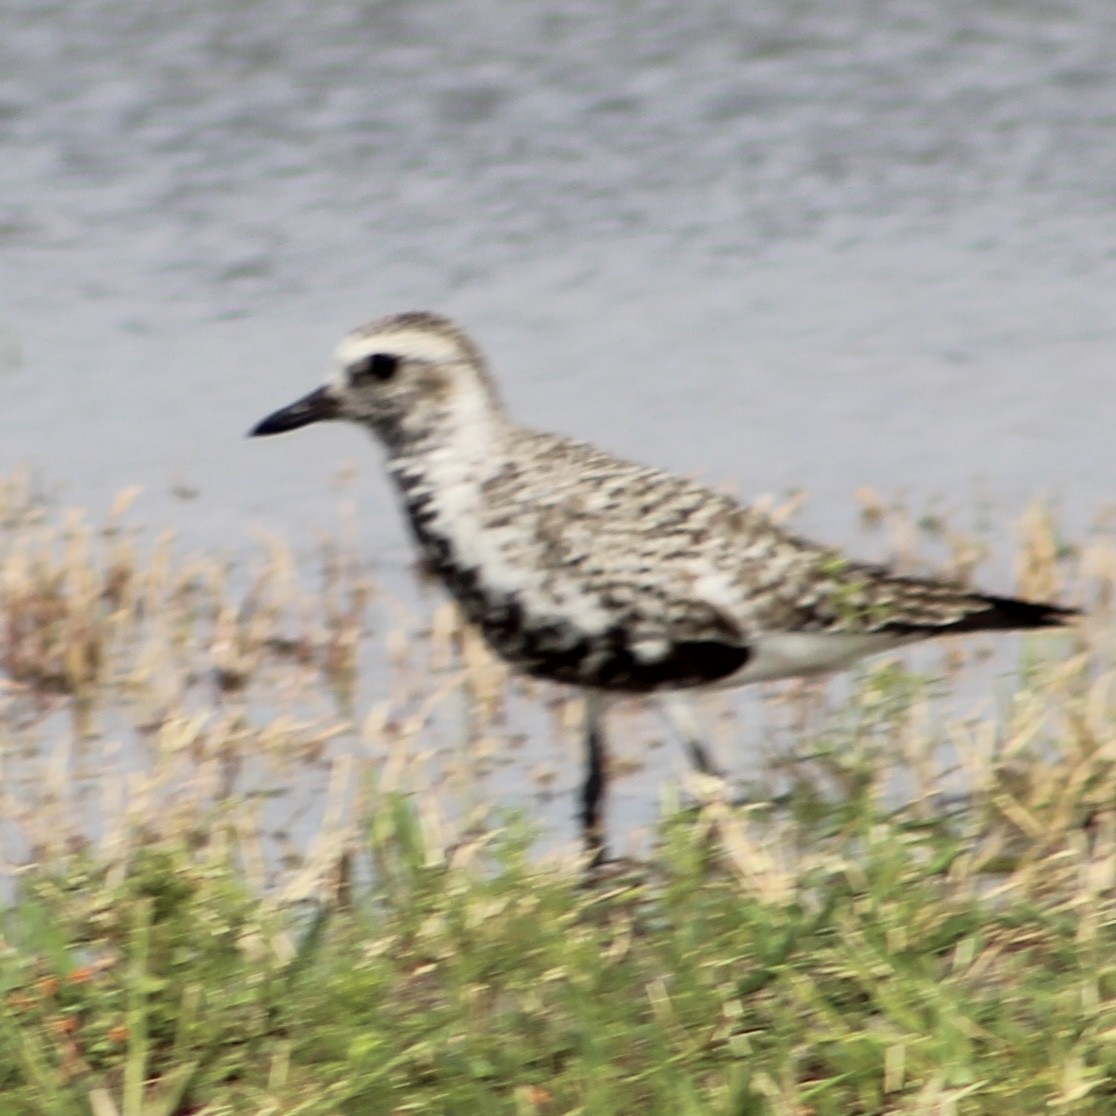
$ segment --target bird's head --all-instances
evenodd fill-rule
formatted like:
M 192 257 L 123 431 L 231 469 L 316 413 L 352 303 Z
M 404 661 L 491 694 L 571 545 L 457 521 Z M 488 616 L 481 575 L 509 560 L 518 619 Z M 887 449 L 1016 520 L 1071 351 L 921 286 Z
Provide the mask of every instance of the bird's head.
M 322 386 L 264 419 L 251 430 L 252 437 L 286 432 L 318 421 L 344 419 L 370 427 L 391 450 L 452 434 L 455 430 L 499 412 L 499 403 L 480 351 L 461 329 L 444 317 L 424 312 L 409 312 L 380 319 L 349 334 L 337 349 L 338 369 Z

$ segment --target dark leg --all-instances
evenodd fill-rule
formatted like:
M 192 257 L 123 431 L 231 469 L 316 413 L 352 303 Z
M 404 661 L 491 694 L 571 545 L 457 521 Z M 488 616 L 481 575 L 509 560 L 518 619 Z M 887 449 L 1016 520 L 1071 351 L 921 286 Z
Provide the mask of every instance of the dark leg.
M 700 772 L 713 777 L 724 778 L 723 773 L 712 759 L 702 742 L 694 738 L 686 740 L 686 746 L 691 758 L 692 765 Z
M 703 734 L 699 720 L 695 713 L 689 696 L 678 692 L 664 694 L 661 703 L 665 715 L 675 731 L 683 740 L 695 769 L 704 774 L 721 779 L 725 779 L 725 774 L 712 757 L 703 740 Z
M 591 867 L 599 866 L 606 858 L 603 823 L 601 815 L 607 780 L 605 748 L 602 720 L 603 702 L 599 694 L 590 692 L 586 695 L 585 715 L 586 775 L 582 800 L 582 815 L 583 835 Z

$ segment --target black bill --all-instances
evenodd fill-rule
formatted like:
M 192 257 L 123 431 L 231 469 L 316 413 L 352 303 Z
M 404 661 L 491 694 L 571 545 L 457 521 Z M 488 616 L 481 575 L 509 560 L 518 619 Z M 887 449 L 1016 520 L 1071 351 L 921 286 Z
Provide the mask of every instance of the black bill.
M 334 419 L 339 417 L 340 411 L 337 401 L 325 386 L 319 388 L 293 403 L 273 413 L 260 422 L 249 432 L 249 436 L 263 436 L 287 432 L 318 421 Z

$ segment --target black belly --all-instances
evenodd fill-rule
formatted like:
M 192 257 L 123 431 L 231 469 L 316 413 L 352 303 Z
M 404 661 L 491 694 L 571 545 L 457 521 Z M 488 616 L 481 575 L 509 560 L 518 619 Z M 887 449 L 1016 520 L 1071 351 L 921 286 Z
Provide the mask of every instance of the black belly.
M 582 638 L 570 648 L 558 654 L 541 649 L 532 654 L 531 649 L 519 668 L 536 677 L 598 689 L 632 693 L 648 693 L 663 689 L 686 688 L 707 685 L 730 676 L 745 665 L 750 656 L 749 649 L 710 641 L 683 641 L 672 643 L 663 657 L 652 662 L 643 661 L 634 655 L 621 627 L 613 627 L 600 634 Z M 485 632 L 488 643 L 500 654 L 502 648 Z
M 631 632 L 619 615 L 616 624 L 601 632 L 588 635 L 554 618 L 533 618 L 517 595 L 495 593 L 483 587 L 478 570 L 458 564 L 446 539 L 416 527 L 424 556 L 445 586 L 461 606 L 468 620 L 480 630 L 491 649 L 516 669 L 540 679 L 604 690 L 644 694 L 662 689 L 695 687 L 710 684 L 732 675 L 746 664 L 751 654 L 747 647 L 714 640 L 691 640 L 672 643 L 663 657 L 651 662 L 641 660 L 632 652 Z

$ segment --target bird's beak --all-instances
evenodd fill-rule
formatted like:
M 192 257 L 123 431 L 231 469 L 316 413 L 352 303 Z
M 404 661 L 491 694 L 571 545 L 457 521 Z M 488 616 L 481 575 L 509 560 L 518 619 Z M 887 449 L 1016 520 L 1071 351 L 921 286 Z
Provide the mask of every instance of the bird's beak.
M 340 418 L 340 406 L 335 396 L 328 386 L 323 386 L 263 419 L 249 432 L 249 436 L 263 436 L 287 432 L 318 421 Z

